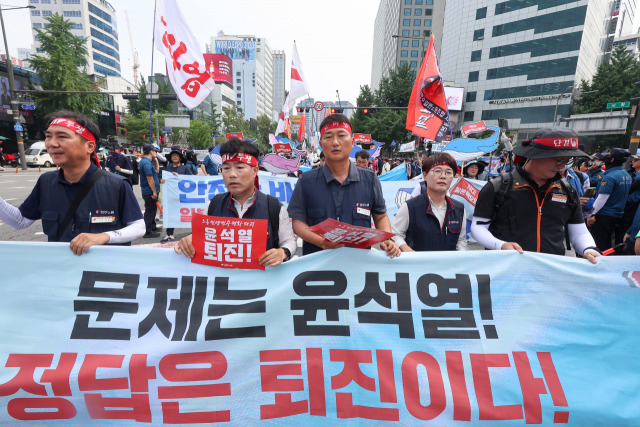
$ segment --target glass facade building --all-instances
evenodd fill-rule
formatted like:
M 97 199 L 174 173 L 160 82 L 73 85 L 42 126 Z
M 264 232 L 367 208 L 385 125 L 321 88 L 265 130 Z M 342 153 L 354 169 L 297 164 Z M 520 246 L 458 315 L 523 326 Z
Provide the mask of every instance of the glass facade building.
M 528 132 L 554 123 L 554 111 L 558 103 L 558 116 L 568 116 L 572 97 L 577 95 L 574 91 L 582 79 L 589 81 L 604 58 L 608 29 L 612 11 L 612 3 L 605 0 L 473 0 L 462 2 L 447 2 L 440 65 L 443 78 L 465 87 L 467 94 L 463 108 L 464 123 L 483 120 L 489 125 L 497 125 L 497 118 L 508 118 L 510 128 Z

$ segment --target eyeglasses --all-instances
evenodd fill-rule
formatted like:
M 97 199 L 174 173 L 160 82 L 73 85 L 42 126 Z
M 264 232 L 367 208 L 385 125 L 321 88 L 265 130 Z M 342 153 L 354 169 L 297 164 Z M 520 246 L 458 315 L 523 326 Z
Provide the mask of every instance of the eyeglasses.
M 573 161 L 573 158 L 571 157 L 564 157 L 560 158 L 552 158 L 553 162 L 554 160 L 557 166 L 564 165 L 565 165 Z
M 447 169 L 435 168 L 430 170 L 436 175 L 440 175 L 444 173 L 447 176 L 454 176 L 454 171 L 451 169 Z

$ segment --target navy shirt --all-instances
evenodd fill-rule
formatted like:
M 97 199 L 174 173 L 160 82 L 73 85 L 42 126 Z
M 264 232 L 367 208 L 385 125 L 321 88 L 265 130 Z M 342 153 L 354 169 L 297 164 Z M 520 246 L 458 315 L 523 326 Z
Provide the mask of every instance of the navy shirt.
M 189 166 L 184 164 L 181 164 L 177 166 L 173 166 L 173 163 L 170 163 L 166 166 L 165 166 L 163 170 L 169 173 L 173 173 L 174 172 L 180 175 L 193 175 L 191 170 Z
M 631 177 L 621 166 L 609 167 L 604 174 L 597 189 L 597 195 L 602 194 L 609 194 L 609 198 L 603 207 L 597 213 L 597 215 L 609 216 L 619 218 L 623 215 L 629 193 L 631 182 Z
M 159 193 L 161 188 L 160 187 L 160 182 L 155 168 L 152 162 L 149 158 L 143 156 L 139 164 L 140 182 L 141 192 L 142 196 L 151 196 L 153 192 L 147 180 L 147 176 L 153 176 L 156 192 Z
M 203 164 L 205 167 L 206 173 L 209 175 L 218 175 L 218 170 L 217 165 L 213 161 L 211 158 L 211 154 L 210 154 L 205 157 Z
M 123 224 L 129 224 L 143 218 L 142 213 L 131 186 L 122 180 L 119 195 L 119 207 L 121 214 Z M 24 202 L 20 205 L 19 209 L 23 216 L 34 221 L 40 219 L 43 211 L 53 209 L 50 207 L 40 205 L 40 196 L 41 188 L 39 179 L 31 193 Z M 63 169 L 47 173 L 58 173 L 57 183 L 64 188 L 69 204 L 73 200 L 80 190 L 85 181 L 99 168 L 92 163 L 88 170 L 79 181 L 70 184 L 64 177 Z

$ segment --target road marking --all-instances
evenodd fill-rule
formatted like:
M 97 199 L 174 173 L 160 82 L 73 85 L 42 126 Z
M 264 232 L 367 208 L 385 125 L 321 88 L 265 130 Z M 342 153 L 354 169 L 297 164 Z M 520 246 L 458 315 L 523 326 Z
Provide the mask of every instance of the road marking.
M 30 187 L 12 187 L 10 188 L 8 189 L 17 189 L 32 188 Z
M 3 200 L 7 201 L 18 200 L 16 199 L 18 198 L 10 198 L 6 199 Z
M 33 233 L 36 235 L 44 235 L 44 232 L 35 232 L 37 233 Z

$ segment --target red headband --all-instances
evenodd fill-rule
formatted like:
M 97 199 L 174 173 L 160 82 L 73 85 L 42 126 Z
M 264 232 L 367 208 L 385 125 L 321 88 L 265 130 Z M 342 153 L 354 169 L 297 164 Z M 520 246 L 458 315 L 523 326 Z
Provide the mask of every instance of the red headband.
M 346 129 L 351 135 L 352 131 L 351 127 L 348 123 L 344 122 L 341 122 L 333 121 L 322 127 L 320 133 L 321 131 L 321 139 L 323 135 L 327 130 L 338 128 Z
M 424 172 L 427 173 L 432 169 L 437 166 L 444 166 L 442 165 L 450 166 L 449 163 L 445 162 L 439 162 L 441 163 L 436 163 Z
M 549 148 L 578 148 L 578 137 L 570 137 L 568 138 L 535 138 L 530 141 Z
M 64 118 L 55 118 L 49 125 L 56 125 L 61 126 L 67 128 L 76 133 L 87 140 L 95 143 L 96 139 L 94 135 L 88 130 L 83 126 L 76 122 L 72 120 Z
M 233 161 L 237 162 L 241 162 L 253 167 L 258 166 L 258 160 L 253 156 L 249 154 L 245 153 L 236 153 L 232 155 L 230 154 L 224 154 L 222 157 L 222 164 Z

